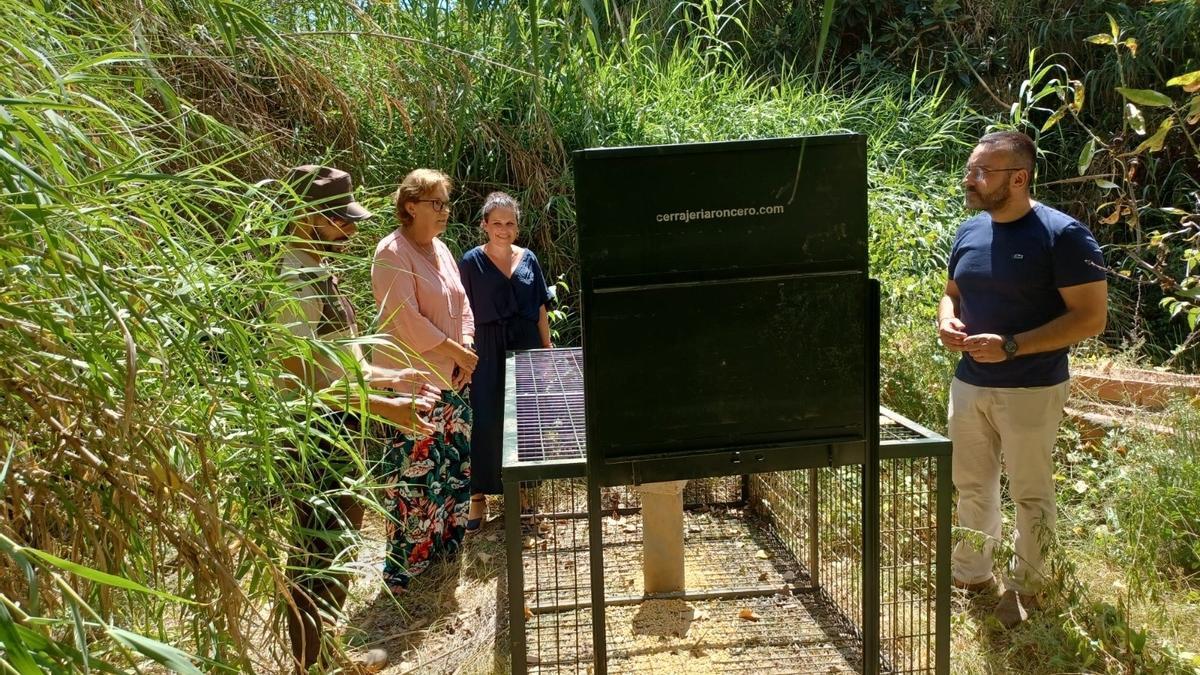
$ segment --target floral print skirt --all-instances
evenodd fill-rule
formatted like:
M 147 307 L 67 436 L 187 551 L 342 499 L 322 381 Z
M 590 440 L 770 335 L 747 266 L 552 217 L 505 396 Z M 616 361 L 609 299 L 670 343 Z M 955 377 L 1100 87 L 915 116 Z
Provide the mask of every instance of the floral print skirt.
M 465 392 L 443 391 L 441 400 L 434 406 L 429 418 L 436 431 L 428 437 L 416 437 L 398 431 L 390 443 L 384 459 L 387 486 L 384 493 L 384 504 L 392 517 L 388 521 L 388 550 L 383 573 L 388 586 L 407 587 L 410 579 L 426 570 L 435 559 L 452 557 L 460 548 L 464 536 L 470 497 L 470 442 L 472 415 Z

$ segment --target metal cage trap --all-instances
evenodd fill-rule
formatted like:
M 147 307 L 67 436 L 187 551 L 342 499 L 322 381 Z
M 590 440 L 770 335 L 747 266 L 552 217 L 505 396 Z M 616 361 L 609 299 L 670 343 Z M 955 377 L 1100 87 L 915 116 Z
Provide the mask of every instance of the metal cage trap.
M 508 357 L 503 468 L 513 673 L 640 673 L 663 668 L 682 673 L 949 673 L 950 448 L 947 440 L 878 405 L 878 285 L 866 275 L 866 156 L 862 135 L 823 137 L 576 152 L 576 186 L 579 213 L 583 349 L 517 351 Z M 712 244 L 737 235 L 755 242 L 745 250 Z M 628 185 L 654 185 L 653 195 L 624 196 Z M 755 208 L 719 208 L 730 193 Z
M 806 673 L 863 672 L 862 590 L 861 465 L 843 465 L 692 480 L 684 487 L 686 592 L 647 601 L 642 591 L 642 530 L 639 493 L 627 485 L 602 491 L 603 582 L 608 633 L 606 658 L 609 672 L 635 673 L 661 667 L 684 673 Z M 515 352 L 508 357 L 507 440 L 504 461 L 512 672 L 587 673 L 594 664 L 591 555 L 589 550 L 583 397 L 579 349 Z M 949 538 L 950 534 L 949 447 L 942 437 L 886 409 L 881 409 L 879 617 L 882 673 L 949 673 Z

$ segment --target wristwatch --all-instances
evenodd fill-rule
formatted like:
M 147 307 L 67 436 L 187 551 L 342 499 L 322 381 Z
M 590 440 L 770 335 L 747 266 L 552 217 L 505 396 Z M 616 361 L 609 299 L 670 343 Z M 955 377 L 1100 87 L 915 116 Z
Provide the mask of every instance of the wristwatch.
M 1004 335 L 1003 338 L 1003 343 L 1002 347 L 1005 354 L 1006 360 L 1012 360 L 1016 355 L 1019 347 L 1013 335 Z

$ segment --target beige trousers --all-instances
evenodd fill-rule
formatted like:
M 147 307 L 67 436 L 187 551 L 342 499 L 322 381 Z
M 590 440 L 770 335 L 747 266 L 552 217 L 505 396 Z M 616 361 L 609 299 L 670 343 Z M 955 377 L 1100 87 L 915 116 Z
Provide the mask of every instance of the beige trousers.
M 993 578 L 993 546 L 1001 539 L 1000 480 L 1002 458 L 1016 512 L 1014 536 L 1015 558 L 1009 563 L 1004 587 L 1024 593 L 1035 593 L 1044 582 L 1044 550 L 1052 542 L 1056 516 L 1054 473 L 1052 454 L 1070 385 L 1070 381 L 1047 387 L 1015 388 L 990 388 L 973 386 L 954 378 L 950 390 L 948 434 L 953 444 L 953 482 L 959 494 L 957 511 L 958 525 L 987 535 L 982 547 L 970 537 L 956 545 L 952 558 L 954 579 L 964 583 L 979 583 Z

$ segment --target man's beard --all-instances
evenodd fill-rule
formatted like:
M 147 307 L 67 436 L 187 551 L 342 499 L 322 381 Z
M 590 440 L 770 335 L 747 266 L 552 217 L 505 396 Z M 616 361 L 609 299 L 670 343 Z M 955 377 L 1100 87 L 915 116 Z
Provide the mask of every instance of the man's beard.
M 1009 199 L 1011 195 L 1011 190 L 1007 183 L 999 186 L 989 193 L 984 193 L 977 190 L 965 189 L 964 192 L 965 203 L 968 208 L 976 210 L 989 211 L 994 210 L 1004 205 Z

